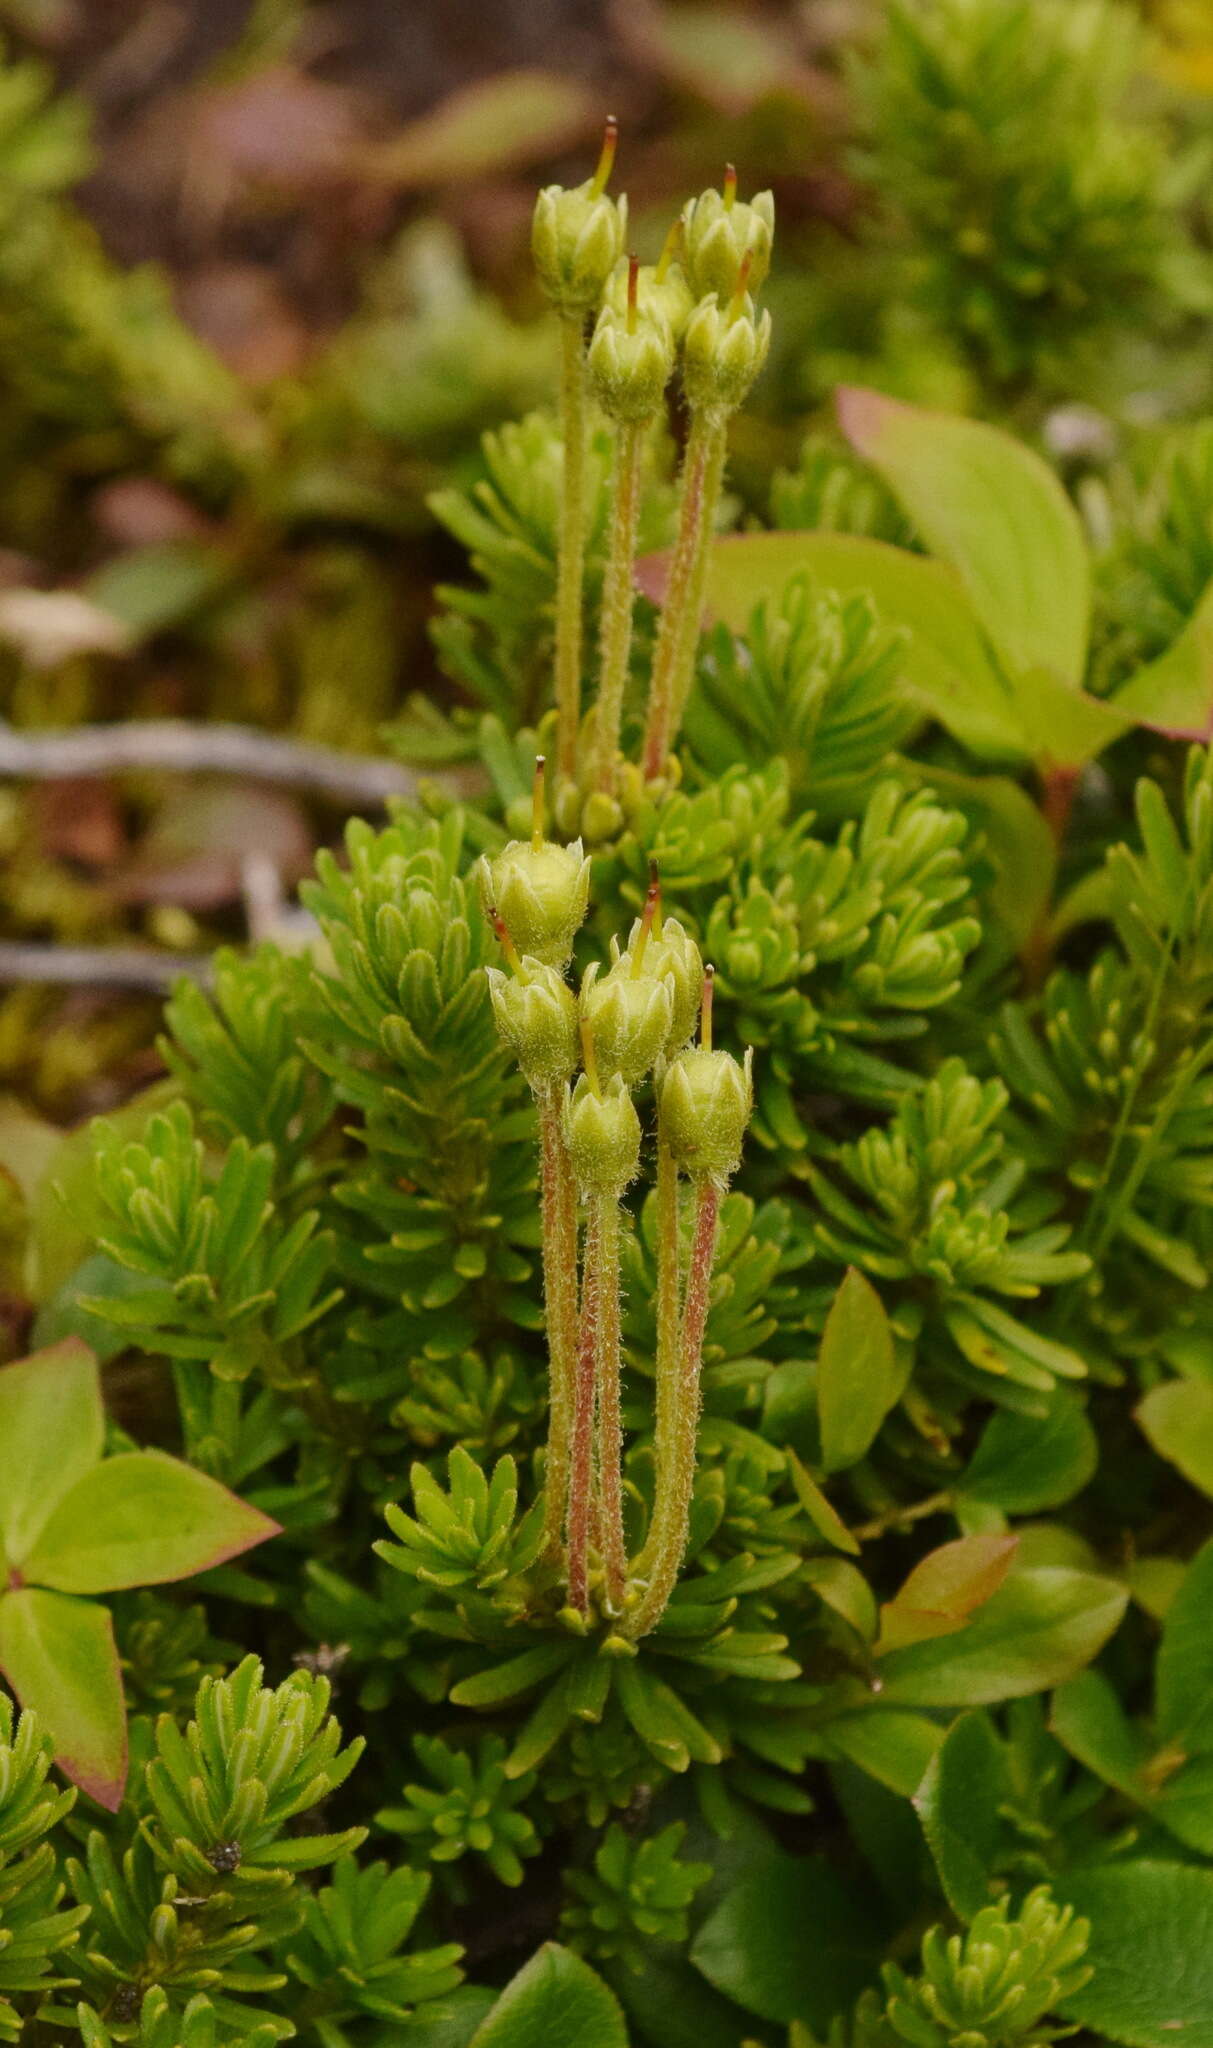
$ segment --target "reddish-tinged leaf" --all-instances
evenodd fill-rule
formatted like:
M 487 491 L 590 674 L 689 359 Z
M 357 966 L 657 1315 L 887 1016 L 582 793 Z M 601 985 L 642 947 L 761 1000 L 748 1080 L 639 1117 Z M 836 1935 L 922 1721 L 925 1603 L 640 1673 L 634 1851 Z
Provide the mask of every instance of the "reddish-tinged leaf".
M 1016 1570 L 960 1630 L 940 1640 L 923 1640 L 892 1651 L 882 1661 L 884 1703 L 927 1708 L 981 1705 L 1043 1691 L 1062 1683 L 1091 1661 L 1119 1623 L 1128 1597 L 1123 1585 L 1085 1570 L 1049 1566 Z
M 110 1812 L 121 1805 L 127 1774 L 127 1737 L 122 1680 L 109 1611 L 101 1605 L 38 1589 L 28 1588 L 0 1596 L 0 1668 L 22 1706 L 34 1712 L 54 1744 L 56 1761 L 70 1779 Z
M 197 1469 L 157 1451 L 141 1451 L 110 1458 L 80 1479 L 55 1510 L 25 1562 L 24 1573 L 30 1583 L 72 1593 L 95 1593 L 173 1581 L 215 1567 L 281 1532 L 279 1525 Z
M 92 1352 L 76 1338 L 69 1338 L 25 1360 L 0 1369 L 0 1548 L 11 1566 L 21 1568 L 39 1533 L 64 1495 L 95 1465 L 102 1451 L 104 1423 L 97 1364 Z
M 974 1610 L 990 1599 L 1007 1577 L 1019 1543 L 1015 1535 L 983 1534 L 961 1538 L 940 1547 L 919 1562 L 892 1601 L 884 1606 L 878 1654 L 958 1630 Z

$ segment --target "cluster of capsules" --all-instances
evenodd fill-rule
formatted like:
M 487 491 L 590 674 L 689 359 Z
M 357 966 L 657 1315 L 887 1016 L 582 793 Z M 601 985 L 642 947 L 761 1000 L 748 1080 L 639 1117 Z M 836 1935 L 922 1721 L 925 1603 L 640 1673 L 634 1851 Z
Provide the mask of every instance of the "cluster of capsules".
M 657 876 L 623 946 L 613 937 L 608 962 L 591 961 L 576 993 L 565 975 L 588 908 L 591 864 L 580 842 L 561 847 L 543 835 L 543 760 L 536 767 L 534 831 L 481 865 L 481 890 L 507 965 L 487 969 L 495 1018 L 538 1102 L 551 1412 L 545 1483 L 549 1548 L 564 1564 L 571 1608 L 587 1614 L 593 1573 L 601 1604 L 625 1635 L 646 1633 L 663 1611 L 685 1548 L 699 1407 L 699 1376 L 720 1196 L 739 1162 L 752 1101 L 750 1052 L 742 1062 L 712 1044 L 712 979 L 694 940 L 674 918 L 663 918 Z M 623 1521 L 619 1244 L 621 1199 L 640 1173 L 644 1133 L 634 1093 L 651 1079 L 656 1097 L 656 1169 L 659 1201 L 654 1499 L 643 1549 L 629 1561 Z M 686 1257 L 679 1208 L 679 1180 L 692 1185 L 694 1216 Z
M 769 270 L 774 228 L 774 204 L 769 191 L 742 202 L 731 165 L 720 190 L 709 189 L 685 205 L 654 265 L 626 255 L 628 202 L 606 191 L 616 149 L 616 124 L 610 119 L 597 173 L 577 188 L 549 186 L 540 193 L 533 218 L 532 247 L 541 285 L 560 318 L 564 342 L 561 402 L 565 468 L 556 600 L 557 773 L 580 784 L 584 828 L 592 840 L 612 830 L 621 771 L 619 739 L 631 644 L 633 575 L 643 443 L 677 371 L 689 424 L 680 478 L 679 523 L 649 683 L 642 757 L 636 768 L 645 782 L 665 777 L 692 677 L 715 516 L 723 481 L 729 417 L 742 405 L 770 350 L 771 315 L 756 310 L 756 298 Z M 584 398 L 586 382 L 615 433 L 610 522 L 602 601 L 597 698 L 586 730 L 581 725 L 581 598 L 585 539 Z

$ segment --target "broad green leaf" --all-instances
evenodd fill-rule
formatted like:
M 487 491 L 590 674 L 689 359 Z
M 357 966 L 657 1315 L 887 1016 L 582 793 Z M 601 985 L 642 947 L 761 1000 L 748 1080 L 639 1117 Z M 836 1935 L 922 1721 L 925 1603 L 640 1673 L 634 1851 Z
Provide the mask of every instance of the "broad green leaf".
M 868 1644 L 875 1640 L 879 1620 L 876 1599 L 866 1578 L 856 1566 L 844 1558 L 835 1556 L 819 1556 L 806 1559 L 802 1567 L 802 1579 L 817 1592 L 824 1603 Z
M 1143 1859 L 1056 1874 L 1053 1883 L 1054 1895 L 1090 1921 L 1091 1933 L 1086 1957 L 1095 1972 L 1089 1983 L 1061 2006 L 1064 2016 L 1131 2048 L 1213 2048 L 1213 1870 Z
M 1178 1379 L 1153 1386 L 1138 1405 L 1135 1415 L 1155 1451 L 1209 1498 L 1213 1498 L 1213 1381 L 1192 1379 Z
M 1183 1582 L 1186 1568 L 1182 1560 L 1174 1557 L 1157 1556 L 1131 1560 L 1124 1569 L 1124 1576 L 1132 1597 L 1155 1621 L 1163 1622 Z
M 877 1654 L 886 1655 L 908 1644 L 924 1641 L 959 1630 L 973 1611 L 988 1602 L 1005 1580 L 1018 1549 L 1018 1538 L 998 1531 L 965 1536 L 937 1548 L 919 1562 L 892 1600 L 883 1607 Z
M 1048 669 L 1037 668 L 1020 671 L 1013 680 L 1012 693 L 1021 728 L 1028 736 L 1032 759 L 1043 769 L 1079 769 L 1133 728 L 1132 715 L 1117 706 L 1069 686 Z
M 1105 1578 L 1072 1568 L 1046 1567 L 1016 1571 L 961 1632 L 895 1650 L 882 1660 L 885 1702 L 921 1707 L 979 1706 L 1048 1689 L 1059 1684 L 1090 1662 L 1119 1624 L 1127 1599 L 1126 1588 Z
M 992 1873 L 1004 1830 L 1000 1809 L 1011 1791 L 1005 1751 L 984 1712 L 964 1713 L 949 1730 L 930 1763 L 914 1800 L 949 1905 L 966 1922 L 995 1897 Z
M 1160 1742 L 1190 1750 L 1213 1747 L 1213 1541 L 1207 1542 L 1194 1558 L 1167 1613 L 1156 1662 L 1156 1716 Z
M 1012 1514 L 1034 1514 L 1068 1501 L 1088 1483 L 1097 1467 L 1098 1451 L 1095 1435 L 1083 1409 L 1071 1394 L 1059 1388 L 1053 1397 L 1047 1414 L 1039 1418 L 1026 1417 L 1000 1408 L 988 1424 L 957 1489 L 968 1499 L 990 1504 Z
M 851 1266 L 844 1277 L 827 1316 L 818 1361 L 817 1394 L 824 1468 L 828 1473 L 845 1469 L 863 1457 L 904 1386 L 904 1374 L 897 1365 L 890 1325 L 878 1293 L 857 1269 Z
M 1145 1734 L 1126 1715 L 1115 1687 L 1101 1671 L 1085 1670 L 1058 1688 L 1052 1699 L 1050 1719 L 1051 1730 L 1073 1757 L 1105 1782 L 1135 1798 L 1141 1798 L 1144 1788 L 1138 1774 L 1149 1753 Z
M 870 538 L 822 531 L 747 534 L 722 538 L 712 548 L 707 591 L 708 610 L 738 634 L 746 632 L 754 607 L 766 598 L 778 599 L 792 576 L 807 571 L 821 588 L 846 596 L 869 594 L 884 625 L 907 634 L 900 661 L 905 683 L 922 709 L 973 750 L 1015 760 L 1030 758 L 1032 751 L 1007 688 L 994 665 L 970 605 L 956 577 L 941 563 Z M 664 590 L 669 558 L 651 555 L 636 565 L 640 589 L 658 601 Z
M 39 1532 L 63 1496 L 95 1465 L 103 1450 L 104 1420 L 97 1364 L 92 1352 L 76 1338 L 69 1338 L 21 1362 L 0 1369 L 0 1550 L 11 1565 L 22 1566 Z
M 511 1980 L 473 2036 L 470 2048 L 539 2048 L 539 2044 L 577 2044 L 577 2048 L 628 2048 L 627 2030 L 617 1999 L 591 1967 L 564 1947 L 548 1941 Z
M 1183 631 L 1162 655 L 1133 675 L 1111 700 L 1115 709 L 1138 722 L 1176 738 L 1206 741 L 1213 735 L 1213 584 L 1209 585 Z
M 914 407 L 871 390 L 844 387 L 838 394 L 838 418 L 853 447 L 886 479 L 933 553 L 956 571 L 991 642 L 1012 673 L 1043 667 L 1076 689 L 1086 668 L 1092 584 L 1089 557 L 1080 519 L 1053 470 L 1019 440 L 992 425 Z
M 1213 1854 L 1213 1755 L 1200 1755 L 1187 1759 L 1180 1743 L 1166 1743 L 1153 1755 L 1144 1728 L 1129 1719 L 1112 1684 L 1101 1672 L 1089 1669 L 1059 1689 L 1053 1698 L 1052 1727 L 1058 1738 L 1075 1758 L 1168 1829 L 1179 1841 L 1203 1854 Z
M 0 1596 L 0 1669 L 22 1705 L 36 1714 L 51 1738 L 59 1767 L 104 1808 L 115 1812 L 121 1803 L 127 1772 L 127 1737 L 122 1680 L 109 1611 L 100 1605 L 35 1588 L 25 1588 Z
M 732 1887 L 696 1935 L 690 1961 L 719 1990 L 749 2012 L 781 2024 L 795 2020 L 822 2029 L 858 1995 L 875 1973 L 882 1933 L 874 1921 L 871 1898 L 854 1891 L 824 1857 L 800 1858 L 777 1854 L 754 1875 Z
M 943 1735 L 939 1726 L 922 1715 L 877 1703 L 829 1722 L 823 1732 L 842 1756 L 884 1785 L 907 1799 L 917 1790 Z
M 660 2044 L 660 2048 L 738 2048 L 738 2013 L 735 2005 L 721 1996 L 692 1967 L 667 1948 L 664 1957 L 655 1943 L 646 1956 L 640 1972 L 620 1963 L 607 1966 L 604 1973 L 633 2025 L 636 2042 Z M 411 2034 L 401 2048 L 412 2048 Z
M 218 1566 L 281 1531 L 279 1525 L 203 1472 L 161 1452 L 146 1450 L 111 1457 L 81 1477 L 54 1510 L 24 1563 L 27 1580 L 66 1592 L 89 1594 L 172 1581 Z

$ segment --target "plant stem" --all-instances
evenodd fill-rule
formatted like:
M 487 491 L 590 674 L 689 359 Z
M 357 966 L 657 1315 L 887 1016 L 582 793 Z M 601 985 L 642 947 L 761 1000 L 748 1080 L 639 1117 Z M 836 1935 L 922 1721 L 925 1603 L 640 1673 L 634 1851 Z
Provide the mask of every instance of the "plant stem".
M 596 1291 L 598 1312 L 596 1358 L 597 1382 L 597 1473 L 601 1520 L 600 1534 L 608 1602 L 614 1611 L 621 1611 L 626 1587 L 627 1561 L 623 1521 L 620 1308 L 620 1204 L 614 1196 L 600 1195 L 594 1198 L 598 1214 L 597 1247 L 599 1266 Z
M 563 439 L 563 471 L 557 570 L 555 671 L 555 692 L 557 711 L 557 770 L 570 779 L 576 774 L 580 715 L 586 480 L 586 384 L 583 324 L 579 317 L 563 317 L 561 323 L 562 356 L 561 415 Z
M 659 1470 L 648 1587 L 628 1625 L 628 1634 L 639 1637 L 653 1628 L 661 1618 L 676 1582 L 687 1542 L 694 1481 L 700 1400 L 700 1374 L 721 1195 L 716 1183 L 705 1178 L 697 1183 L 695 1220 L 677 1362 L 673 1424 L 667 1461 Z
M 633 569 L 639 513 L 641 462 L 647 423 L 621 422 L 616 437 L 609 550 L 604 578 L 600 636 L 600 677 L 595 719 L 595 788 L 613 796 L 617 779 L 617 753 L 631 645 L 634 598 Z
M 702 408 L 694 413 L 683 463 L 679 526 L 664 601 L 653 665 L 644 749 L 644 774 L 649 781 L 662 776 L 691 684 L 716 510 L 722 484 L 727 443 L 727 414 Z
M 907 1528 L 918 1522 L 948 1510 L 954 1498 L 952 1492 L 944 1490 L 909 1505 L 891 1507 L 868 1522 L 851 1529 L 856 1541 L 872 1541 L 894 1529 Z
M 569 1466 L 578 1336 L 576 1286 L 577 1234 L 575 1187 L 563 1129 L 561 1091 L 553 1085 L 539 1097 L 542 1238 L 545 1303 L 549 1353 L 549 1426 L 545 1478 L 545 1553 L 554 1563 L 561 1555 L 569 1486 Z
M 654 1517 L 635 1570 L 643 1575 L 652 1555 L 656 1536 L 656 1503 L 660 1502 L 676 1436 L 678 1412 L 677 1362 L 681 1289 L 681 1253 L 678 1205 L 678 1167 L 670 1147 L 659 1134 L 656 1179 L 657 1270 L 655 1305 L 656 1319 L 654 1474 Z
M 1081 770 L 1074 768 L 1051 768 L 1043 770 L 1043 812 L 1059 854 L 1063 847 L 1074 801 L 1081 778 Z
M 590 1524 L 593 1507 L 593 1449 L 596 1366 L 598 1343 L 598 1282 L 600 1271 L 600 1222 L 597 1203 L 593 1203 L 589 1212 L 583 1268 L 580 1326 L 575 1375 L 568 1510 L 568 1590 L 571 1604 L 583 1615 L 588 1612 L 588 1555 Z

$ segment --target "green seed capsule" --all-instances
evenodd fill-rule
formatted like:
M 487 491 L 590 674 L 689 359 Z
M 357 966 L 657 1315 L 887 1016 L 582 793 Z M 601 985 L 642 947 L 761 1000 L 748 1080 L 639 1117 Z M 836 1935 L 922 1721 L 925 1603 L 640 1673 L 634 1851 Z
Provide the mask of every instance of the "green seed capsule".
M 576 1182 L 583 1193 L 619 1196 L 638 1172 L 642 1129 L 631 1096 L 621 1077 L 617 1074 L 597 1092 L 587 1075 L 582 1074 L 569 1094 L 566 1103 L 566 1136 Z
M 627 198 L 615 199 L 599 189 L 594 179 L 572 189 L 553 185 L 540 191 L 532 221 L 532 249 L 538 275 L 548 299 L 566 316 L 581 317 L 596 308 L 624 248 L 627 223 Z
M 722 308 L 713 295 L 703 299 L 692 314 L 683 342 L 682 377 L 688 401 L 693 408 L 733 411 L 741 405 L 765 363 L 770 343 L 771 323 L 768 311 L 756 319 L 753 303 L 747 293 L 738 306 L 730 303 Z
M 698 1016 L 703 985 L 703 963 L 698 946 L 676 919 L 666 918 L 659 935 L 652 934 L 644 940 L 640 971 L 642 976 L 660 981 L 669 986 L 672 996 L 670 1029 L 663 1053 L 670 1058 L 684 1047 L 693 1034 Z M 620 956 L 618 966 L 630 972 L 642 939 L 644 919 L 636 919 L 629 937 L 628 949 Z
M 691 291 L 697 300 L 714 292 L 724 304 L 736 293 L 744 264 L 748 258 L 747 285 L 756 294 L 768 274 L 774 231 L 774 201 L 770 191 L 759 192 L 749 204 L 735 199 L 735 179 L 728 178 L 724 194 L 711 188 L 689 203 L 683 215 L 683 261 Z
M 752 1108 L 752 1050 L 747 1049 L 743 1065 L 726 1052 L 699 1048 L 683 1052 L 667 1069 L 661 1088 L 659 1106 L 661 1135 L 676 1160 L 693 1178 L 724 1183 L 737 1169 Z
M 478 872 L 485 908 L 495 907 L 519 953 L 551 967 L 563 967 L 571 956 L 574 938 L 586 915 L 591 865 L 579 839 L 566 848 L 545 839 L 539 842 L 518 840 L 510 842 L 494 860 L 482 859 Z
M 508 974 L 494 966 L 486 969 L 493 1009 L 499 1032 L 514 1052 L 526 1081 L 536 1090 L 568 1081 L 576 1070 L 579 1056 L 577 1007 L 573 994 L 556 969 L 531 958 L 522 958 L 522 975 Z
M 650 318 L 638 315 L 632 321 L 607 307 L 600 313 L 588 354 L 589 375 L 593 392 L 604 412 L 615 421 L 636 422 L 650 418 L 659 410 L 674 364 L 674 344 L 667 327 Z
M 673 1012 L 673 992 L 670 983 L 645 974 L 633 975 L 629 966 L 620 961 L 599 980 L 597 962 L 587 970 L 582 987 L 580 1009 L 599 1071 L 606 1076 L 619 1075 L 631 1086 L 641 1081 L 651 1070 L 669 1042 Z

